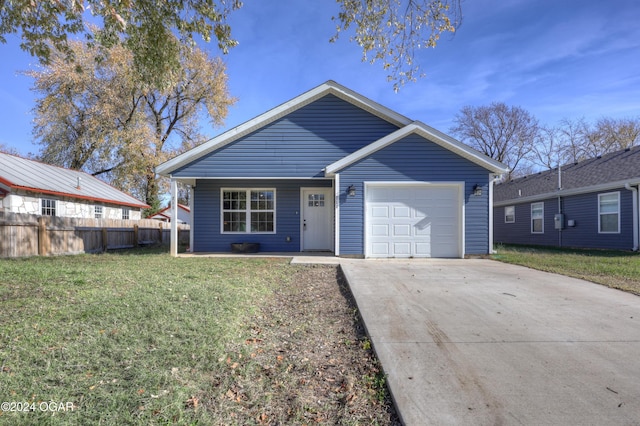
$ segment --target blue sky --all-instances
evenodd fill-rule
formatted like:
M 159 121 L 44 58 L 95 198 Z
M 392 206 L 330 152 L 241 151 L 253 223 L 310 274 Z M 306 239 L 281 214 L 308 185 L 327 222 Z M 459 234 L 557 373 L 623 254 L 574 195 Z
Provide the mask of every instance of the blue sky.
M 420 51 L 417 59 L 428 76 L 405 86 L 396 94 L 380 64 L 361 62 L 361 49 L 344 34 L 339 42 L 332 44 L 327 41 L 335 32 L 335 23 L 331 19 L 339 10 L 334 0 L 246 0 L 243 8 L 233 14 L 230 21 L 233 35 L 241 43 L 222 58 L 227 62 L 230 93 L 239 100 L 231 109 L 224 128 L 203 127 L 203 131 L 212 137 L 227 129 L 238 125 L 328 80 L 333 80 L 412 119 L 422 121 L 447 133 L 457 112 L 465 105 L 481 106 L 497 101 L 524 108 L 538 118 L 542 124 L 553 125 L 564 118 L 595 120 L 602 117 L 624 118 L 640 116 L 640 3 L 636 0 L 466 0 L 463 4 L 464 23 L 455 36 L 445 36 L 436 48 Z M 0 71 L 0 143 L 15 148 L 22 154 L 37 153 L 38 146 L 32 144 L 31 124 L 34 93 L 30 91 L 31 79 L 16 73 L 37 64 L 35 60 L 18 48 L 18 38 L 10 38 L 8 44 L 0 45 L 1 66 Z M 203 45 L 214 55 L 220 55 L 215 44 Z

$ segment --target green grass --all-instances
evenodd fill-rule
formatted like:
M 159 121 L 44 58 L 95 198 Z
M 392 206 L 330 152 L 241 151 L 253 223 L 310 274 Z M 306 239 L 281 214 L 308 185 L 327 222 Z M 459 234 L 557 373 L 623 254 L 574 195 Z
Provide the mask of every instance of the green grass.
M 290 279 L 291 267 L 285 260 L 263 259 L 235 259 L 173 258 L 164 253 L 151 252 L 147 249 L 110 254 L 0 260 L 0 401 L 26 402 L 39 407 L 41 402 L 72 403 L 73 411 L 52 413 L 38 410 L 26 413 L 0 412 L 0 424 L 56 425 L 61 424 L 209 424 L 214 422 L 209 411 L 194 409 L 192 397 L 202 392 L 226 365 L 225 347 L 231 342 L 243 339 L 247 330 L 244 321 L 252 315 L 259 301 L 271 294 L 276 286 Z
M 526 266 L 531 268 L 578 278 L 640 295 L 640 254 L 626 251 L 594 250 L 567 249 L 540 247 L 518 246 L 499 246 L 496 253 L 492 258 L 503 262 Z

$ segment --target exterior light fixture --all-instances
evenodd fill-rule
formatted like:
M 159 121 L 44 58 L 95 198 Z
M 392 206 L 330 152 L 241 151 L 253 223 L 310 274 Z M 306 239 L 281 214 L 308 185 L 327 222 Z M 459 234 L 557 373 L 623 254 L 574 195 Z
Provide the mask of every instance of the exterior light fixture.
M 356 187 L 354 185 L 350 185 L 347 189 L 347 192 L 348 196 L 353 197 L 356 195 Z
M 473 192 L 472 192 L 474 196 L 482 196 L 482 188 L 479 184 L 475 184 L 473 188 Z

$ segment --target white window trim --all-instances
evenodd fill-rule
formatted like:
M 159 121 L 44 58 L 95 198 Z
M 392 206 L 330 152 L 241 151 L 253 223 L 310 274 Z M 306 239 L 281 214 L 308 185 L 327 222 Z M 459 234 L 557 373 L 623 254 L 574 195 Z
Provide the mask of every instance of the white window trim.
M 53 217 L 58 216 L 58 207 L 59 207 L 56 199 L 46 198 L 42 198 L 40 204 L 40 210 L 41 216 L 53 216 Z M 47 214 L 45 215 L 43 212 L 44 207 L 43 202 L 46 202 L 44 201 L 48 201 L 52 203 L 51 206 L 47 207 L 48 208 L 50 212 L 52 209 L 53 214 Z
M 276 201 L 277 197 L 275 188 L 220 188 L 220 233 L 227 235 L 235 234 L 238 235 L 255 235 L 276 234 L 276 214 L 277 208 Z M 224 199 L 223 195 L 225 191 L 243 191 L 247 192 L 247 206 L 245 212 L 246 212 L 247 230 L 244 232 L 233 232 L 224 230 Z M 273 191 L 273 210 L 259 210 L 255 211 L 268 212 L 273 211 L 273 231 L 267 232 L 251 232 L 250 219 L 252 211 L 250 207 L 250 195 L 251 191 Z
M 121 209 L 121 216 L 122 220 L 130 220 L 131 214 L 131 209 L 125 207 Z
M 96 219 L 100 219 L 104 217 L 104 210 L 103 206 L 98 205 L 94 205 L 94 218 Z
M 544 223 L 544 202 L 537 202 L 535 203 L 531 203 L 531 215 L 530 221 L 531 233 L 534 234 L 544 234 L 544 228 L 545 230 Z M 543 206 L 542 207 L 542 218 L 541 216 L 542 224 L 542 231 L 534 231 L 534 227 L 533 223 L 534 219 L 533 214 L 534 206 L 538 206 L 539 205 Z
M 621 224 L 620 191 L 610 192 L 606 193 L 598 194 L 598 234 L 620 234 Z M 602 213 L 601 210 L 601 200 L 600 202 L 602 196 L 612 195 L 613 194 L 617 195 L 617 231 L 601 231 L 602 228 L 601 225 L 602 214 L 613 214 L 611 213 Z
M 507 223 L 515 223 L 516 221 L 516 216 L 515 205 L 511 205 L 509 206 L 505 206 L 504 209 L 504 222 Z M 507 220 L 507 209 L 509 209 L 509 208 L 513 209 L 513 215 L 512 213 L 513 219 L 511 220 Z

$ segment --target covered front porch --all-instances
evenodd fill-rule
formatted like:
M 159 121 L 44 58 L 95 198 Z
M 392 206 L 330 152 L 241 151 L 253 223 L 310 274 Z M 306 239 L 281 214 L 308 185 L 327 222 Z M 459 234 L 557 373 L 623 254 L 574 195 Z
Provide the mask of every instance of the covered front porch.
M 245 244 L 259 245 L 259 254 L 314 252 L 335 253 L 336 241 L 335 223 L 336 193 L 333 179 L 320 178 L 302 179 L 188 179 L 171 177 L 171 206 L 177 206 L 178 181 L 190 187 L 191 230 L 190 243 L 191 252 L 195 254 L 204 253 L 231 254 L 232 245 Z M 171 255 L 177 256 L 177 245 L 172 237 Z M 172 236 L 177 232 L 172 221 Z

